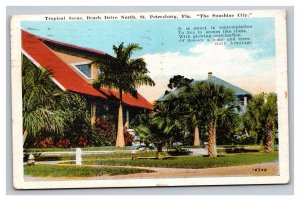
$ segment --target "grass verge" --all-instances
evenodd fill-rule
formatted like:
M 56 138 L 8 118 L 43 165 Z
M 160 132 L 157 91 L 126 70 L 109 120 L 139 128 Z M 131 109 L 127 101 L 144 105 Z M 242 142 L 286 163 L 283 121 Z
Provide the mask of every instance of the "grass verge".
M 91 159 L 96 160 L 101 159 L 123 159 L 127 158 L 131 159 L 133 155 L 132 153 L 118 152 L 113 152 L 115 153 L 101 154 L 86 154 L 82 155 L 83 159 Z M 137 157 L 156 157 L 156 151 L 148 150 L 150 151 L 137 151 L 134 155 Z M 168 157 L 171 155 L 166 152 L 162 152 L 161 155 L 163 157 Z
M 86 166 L 64 165 L 42 165 L 26 166 L 25 164 L 24 169 L 24 173 L 27 175 L 39 177 L 90 177 L 106 175 L 111 175 L 109 176 L 118 175 L 122 175 L 138 173 L 145 173 L 152 172 L 154 171 L 143 169 L 128 168 L 112 167 L 100 167 Z
M 60 155 L 45 155 L 35 156 L 35 161 L 56 161 L 71 160 L 75 160 L 76 158 L 76 156 L 74 155 L 66 154 L 62 154 Z
M 131 159 L 133 155 L 132 153 L 117 151 L 116 151 L 112 153 L 103 153 L 87 154 L 83 154 L 82 157 L 84 159 L 91 159 L 95 160 L 110 159 L 123 159 L 128 158 L 126 159 Z M 53 154 L 49 155 L 35 155 L 35 160 L 38 161 L 57 161 L 70 160 L 74 160 L 76 159 L 75 154 L 59 154 L 51 155 Z M 156 151 L 139 151 L 134 154 L 138 157 L 156 157 Z M 163 152 L 163 154 L 160 154 L 164 157 L 166 157 L 170 156 L 167 152 Z
M 201 156 L 184 156 L 167 158 L 162 160 L 154 159 L 139 159 L 135 160 L 127 159 L 106 159 L 108 160 L 102 159 L 101 160 L 94 158 L 86 159 L 82 162 L 85 164 L 94 165 L 115 165 L 132 166 L 151 167 L 155 167 L 178 168 L 196 168 L 194 169 L 203 168 L 224 167 L 231 166 L 244 165 L 260 163 L 267 162 L 273 162 L 278 161 L 278 154 L 274 153 L 275 154 L 244 154 L 228 155 L 224 155 L 214 158 L 207 157 Z
M 111 146 L 101 146 L 99 147 L 85 147 L 81 149 L 84 151 L 106 151 L 123 150 L 129 150 L 133 148 L 130 146 L 121 147 Z M 75 148 L 29 148 L 25 149 L 24 147 L 25 152 L 47 152 L 70 151 L 74 151 L 77 149 Z

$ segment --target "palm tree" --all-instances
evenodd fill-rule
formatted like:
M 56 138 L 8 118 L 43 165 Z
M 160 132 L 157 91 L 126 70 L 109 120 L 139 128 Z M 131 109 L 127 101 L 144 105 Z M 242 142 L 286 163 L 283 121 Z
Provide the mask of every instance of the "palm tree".
M 240 106 L 236 105 L 233 104 L 220 110 L 220 114 L 217 121 L 218 132 L 217 139 L 217 144 L 233 144 L 236 137 L 242 133 L 243 127 L 242 117 L 241 115 L 237 115 L 238 113 L 237 107 L 239 107 Z
M 231 105 L 235 102 L 236 98 L 234 92 L 230 89 L 224 87 L 224 86 L 211 83 L 206 83 L 203 88 L 204 93 L 207 98 L 207 104 L 205 108 L 205 115 L 209 120 L 208 127 L 207 125 L 208 133 L 208 153 L 210 157 L 216 157 L 217 155 L 216 141 L 217 125 L 218 120 L 227 120 L 231 117 L 235 117 L 231 115 L 234 114 L 232 110 L 233 108 Z
M 277 116 L 278 112 L 277 107 L 277 95 L 274 93 L 269 93 L 266 97 L 264 106 L 263 107 L 263 117 L 265 120 L 265 127 L 266 139 L 265 148 L 266 152 L 270 153 L 274 151 L 274 143 L 275 133 L 277 125 L 277 120 L 278 122 Z
M 135 51 L 143 49 L 137 44 L 130 44 L 127 46 L 125 48 L 122 42 L 118 47 L 114 45 L 113 48 L 115 54 L 115 58 L 113 57 L 100 58 L 92 63 L 98 67 L 101 73 L 98 77 L 98 80 L 93 83 L 94 87 L 98 89 L 101 87 L 105 87 L 109 89 L 117 89 L 119 92 L 119 107 L 117 137 L 116 142 L 116 146 L 125 147 L 123 128 L 123 115 L 122 106 L 123 102 L 122 95 L 124 93 L 128 93 L 137 99 L 137 88 L 143 85 L 147 85 L 154 86 L 155 84 L 153 80 L 147 75 L 148 71 L 145 62 L 143 58 L 136 58 L 132 59 L 131 57 Z
M 186 86 L 182 88 L 181 92 L 179 94 L 179 99 L 181 99 L 182 100 L 180 106 L 183 112 L 185 118 L 185 122 L 189 125 L 186 126 L 190 126 L 191 121 L 194 128 L 194 146 L 200 146 L 200 140 L 199 127 L 203 126 L 203 120 L 202 122 L 203 117 L 203 113 L 205 105 L 205 101 L 206 101 L 203 96 L 200 85 L 186 85 Z
M 51 73 L 44 69 L 39 69 L 29 60 L 23 56 L 22 59 L 22 83 L 23 105 L 23 145 L 25 144 L 28 134 L 35 136 L 37 134 L 43 131 L 50 132 L 58 133 L 62 133 L 64 129 L 65 125 L 64 121 L 66 117 L 65 112 L 57 107 L 57 102 L 55 97 L 59 92 L 55 90 L 55 84 L 50 80 Z
M 217 85 L 212 83 L 206 82 L 195 82 L 192 86 L 181 93 L 180 96 L 184 98 L 188 108 L 189 114 L 189 118 L 191 119 L 196 131 L 201 126 L 205 125 L 208 133 L 208 152 L 209 156 L 213 157 L 217 156 L 216 142 L 217 124 L 219 122 L 230 121 L 235 122 L 236 113 L 234 113 L 233 104 L 236 98 L 233 91 L 221 85 Z M 196 134 L 200 132 L 199 131 L 194 133 Z M 195 138 L 200 137 L 195 135 Z
M 253 98 L 249 103 L 247 111 L 245 115 L 246 121 L 246 126 L 250 132 L 254 132 L 257 136 L 258 141 L 263 141 L 264 146 L 267 153 L 273 152 L 274 148 L 274 143 L 275 133 L 278 121 L 277 112 L 278 114 L 277 107 L 277 95 L 271 92 L 270 94 L 261 93 L 253 97 Z
M 153 111 L 145 117 L 143 113 L 142 116 L 137 116 L 137 120 L 135 129 L 138 134 L 140 139 L 148 143 L 152 142 L 152 143 L 156 144 L 157 148 L 157 158 L 162 149 L 163 145 L 177 141 L 182 139 L 183 130 L 182 127 L 182 123 L 180 119 L 176 110 L 178 103 L 178 99 L 173 96 L 169 96 L 167 100 L 155 103 Z
M 244 117 L 244 122 L 245 128 L 249 134 L 255 138 L 257 144 L 263 143 L 264 137 L 263 132 L 264 134 L 263 128 L 264 126 L 261 118 L 262 110 L 264 104 L 265 94 L 263 93 L 259 93 L 261 94 L 254 95 L 247 105 L 247 110 Z

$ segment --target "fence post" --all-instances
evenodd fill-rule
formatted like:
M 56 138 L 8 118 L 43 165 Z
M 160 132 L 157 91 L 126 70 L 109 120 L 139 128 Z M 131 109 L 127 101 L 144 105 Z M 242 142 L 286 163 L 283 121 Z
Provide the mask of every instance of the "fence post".
M 82 156 L 82 152 L 81 148 L 76 148 L 76 165 L 82 165 L 82 157 L 81 154 Z

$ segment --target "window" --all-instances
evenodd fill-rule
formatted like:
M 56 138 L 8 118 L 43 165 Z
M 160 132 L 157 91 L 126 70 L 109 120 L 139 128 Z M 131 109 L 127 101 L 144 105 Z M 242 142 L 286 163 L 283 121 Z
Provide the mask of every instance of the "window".
M 91 65 L 86 63 L 81 63 L 83 64 L 75 64 L 71 65 L 74 66 L 77 71 L 78 71 L 87 78 L 90 79 L 92 79 L 92 74 Z

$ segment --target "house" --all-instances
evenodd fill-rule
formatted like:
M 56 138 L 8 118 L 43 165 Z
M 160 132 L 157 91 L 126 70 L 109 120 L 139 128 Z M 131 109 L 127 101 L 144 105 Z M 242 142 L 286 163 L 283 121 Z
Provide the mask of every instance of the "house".
M 239 106 L 239 112 L 240 114 L 244 114 L 246 110 L 247 104 L 249 100 L 252 96 L 251 93 L 250 93 L 245 90 L 233 85 L 232 84 L 221 79 L 215 76 L 214 76 L 212 72 L 208 72 L 208 76 L 206 80 L 202 80 L 192 81 L 191 84 L 193 84 L 199 81 L 202 81 L 209 82 L 214 84 L 221 85 L 232 90 L 237 98 L 237 102 L 236 102 Z M 172 95 L 176 95 L 180 92 L 180 88 L 179 88 L 172 91 L 166 95 L 161 96 L 158 100 L 159 101 L 164 101 L 168 96 Z
M 214 77 L 212 72 L 210 72 L 208 73 L 208 77 L 205 81 L 216 84 L 221 85 L 232 90 L 234 93 L 237 99 L 237 102 L 236 102 L 239 106 L 239 112 L 240 114 L 244 114 L 245 113 L 248 101 L 250 100 L 252 96 L 251 93 L 250 93 L 245 90 L 231 84 L 215 76 Z
M 109 90 L 105 88 L 95 89 L 92 84 L 100 73 L 95 66 L 90 64 L 93 61 L 100 57 L 113 57 L 106 53 L 96 50 L 65 43 L 37 36 L 23 30 L 22 31 L 22 54 L 34 63 L 37 67 L 47 69 L 51 71 L 53 76 L 52 80 L 61 90 L 70 91 L 81 94 L 86 98 L 86 105 L 91 117 L 91 124 L 95 125 L 96 118 L 100 117 L 109 120 L 113 123 L 117 122 L 119 102 L 119 91 Z M 148 111 L 152 109 L 152 104 L 145 99 L 140 93 L 136 98 L 126 93 L 122 95 L 123 99 L 123 119 L 125 119 L 125 127 L 129 128 L 129 118 L 140 112 Z

